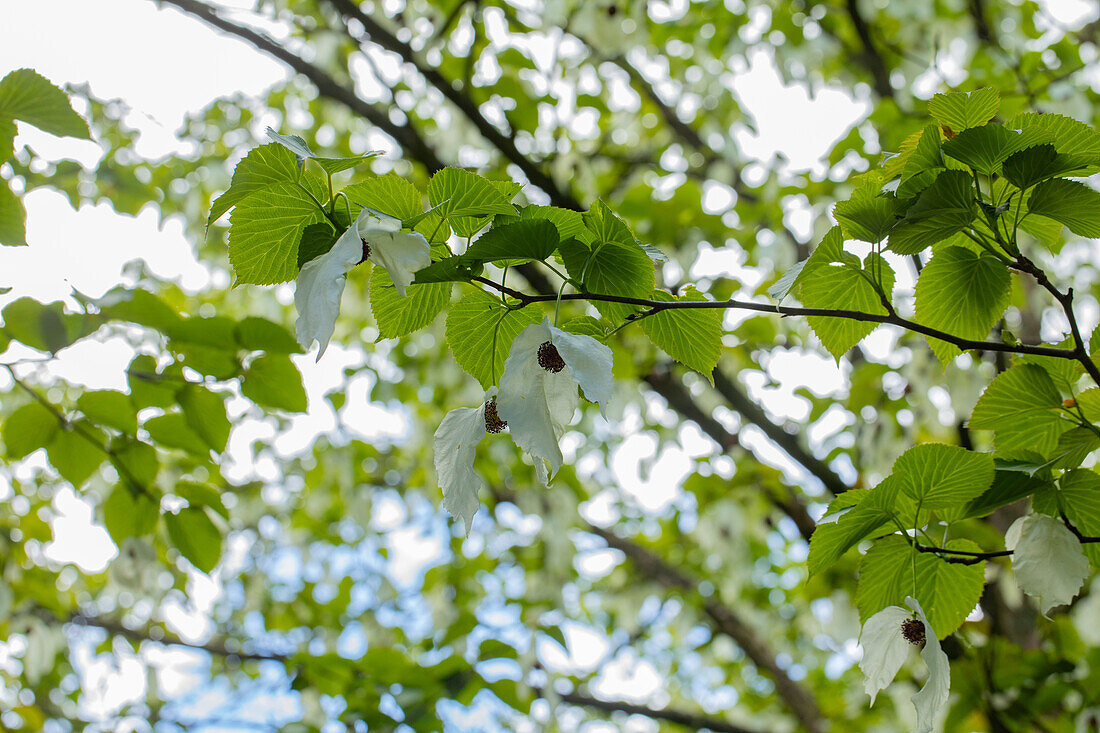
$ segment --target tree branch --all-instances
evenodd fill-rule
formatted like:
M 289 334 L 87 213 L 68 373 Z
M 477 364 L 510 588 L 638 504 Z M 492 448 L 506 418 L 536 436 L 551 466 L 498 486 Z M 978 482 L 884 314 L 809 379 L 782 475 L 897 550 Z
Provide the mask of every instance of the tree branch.
M 843 309 L 792 307 L 732 299 L 723 301 L 660 301 L 638 298 L 583 292 L 560 295 L 562 301 L 586 301 L 609 302 L 640 306 L 648 309 L 646 316 L 666 310 L 703 309 L 745 310 L 787 316 L 819 316 L 841 318 L 855 321 L 894 325 L 907 330 L 948 342 L 963 350 L 971 350 L 1047 356 L 1075 360 L 1080 358 L 1077 350 L 1023 344 L 1014 345 L 998 342 L 965 339 L 902 317 L 893 312 L 886 314 L 876 314 Z M 555 294 L 528 295 L 483 278 L 473 278 L 478 282 L 493 288 L 520 301 L 524 305 L 541 302 L 553 302 L 560 298 Z
M 665 721 L 696 730 L 709 730 L 718 733 L 759 733 L 759 732 L 704 715 L 675 710 L 652 708 L 621 701 L 607 701 L 575 692 L 555 693 L 557 697 L 568 704 L 586 707 L 611 713 L 618 712 L 641 715 L 651 719 Z M 534 688 L 537 695 L 544 696 L 542 689 Z
M 787 675 L 765 643 L 734 611 L 713 596 L 702 597 L 700 602 L 704 612 L 718 631 L 734 640 L 758 669 L 766 673 L 774 681 L 777 692 L 805 728 L 814 732 L 823 730 L 822 716 L 815 700 L 805 689 Z M 698 581 L 680 569 L 670 565 L 648 549 L 616 535 L 608 530 L 587 523 L 587 530 L 602 538 L 612 548 L 620 550 L 641 570 L 644 576 L 667 588 L 686 591 L 698 596 Z
M 860 12 L 858 0 L 846 0 L 846 8 L 854 28 L 863 48 L 860 58 L 864 65 L 872 75 L 874 88 L 879 97 L 884 99 L 893 98 L 894 91 L 890 83 L 890 72 L 885 62 L 874 43 L 868 23 Z
M 226 639 L 215 639 L 202 644 L 185 641 L 178 636 L 157 627 L 162 636 L 156 639 L 150 629 L 132 629 L 113 619 L 74 613 L 67 621 L 79 626 L 99 628 L 114 636 L 120 636 L 136 643 L 151 642 L 168 645 L 179 646 L 225 658 L 234 658 L 250 661 L 274 661 L 284 663 L 292 656 L 285 654 L 233 651 Z M 619 712 L 642 715 L 655 720 L 661 720 L 696 729 L 707 729 L 721 733 L 758 733 L 706 715 L 674 709 L 658 709 L 626 702 L 600 699 L 576 692 L 557 694 L 564 701 L 573 705 L 588 707 L 606 712 Z M 543 692 L 536 688 L 535 692 L 541 696 Z
M 985 0 L 969 0 L 968 6 L 975 25 L 975 31 L 978 38 L 983 42 L 992 46 L 999 47 L 999 42 L 986 17 L 986 11 Z
M 1063 293 L 1050 281 L 1046 273 L 1029 259 L 1022 255 L 1017 255 L 1015 260 L 1009 265 L 1017 270 L 1031 275 L 1039 285 L 1049 292 L 1063 310 L 1069 324 L 1074 344 L 1073 357 L 1080 362 L 1085 370 L 1096 384 L 1100 385 L 1100 368 L 1091 357 L 1086 343 L 1081 333 L 1073 307 L 1074 292 L 1072 288 Z
M 483 115 L 475 101 L 440 72 L 418 59 L 412 47 L 403 42 L 363 11 L 351 0 L 329 0 L 330 4 L 346 19 L 353 19 L 362 25 L 370 41 L 382 48 L 396 54 L 413 67 L 435 88 L 470 120 L 484 138 L 508 160 L 519 168 L 531 183 L 546 193 L 553 205 L 574 210 L 582 210 L 580 202 L 555 182 L 541 167 L 518 150 L 511 135 L 500 130 Z M 354 37 L 350 28 L 346 28 L 348 35 L 361 44 L 366 40 Z
M 835 495 L 847 491 L 850 487 L 826 464 L 803 446 L 796 435 L 788 432 L 771 420 L 760 406 L 749 398 L 741 388 L 723 372 L 716 367 L 712 373 L 715 389 L 730 403 L 731 407 L 757 426 L 795 461 L 805 468 L 825 485 L 826 489 Z
M 170 632 L 157 627 L 155 636 L 152 629 L 131 629 L 117 620 L 77 613 L 73 613 L 67 620 L 74 625 L 99 628 L 113 635 L 124 637 L 137 643 L 149 641 L 167 645 L 180 646 L 209 653 L 221 657 L 235 657 L 242 660 L 253 661 L 271 661 L 284 662 L 289 659 L 289 655 L 276 653 L 254 652 L 232 649 L 226 639 L 214 639 L 205 643 L 197 643 L 189 642 Z
M 326 72 L 285 49 L 281 44 L 262 33 L 225 19 L 218 15 L 215 9 L 198 0 L 152 0 L 158 4 L 173 6 L 209 25 L 247 42 L 259 50 L 274 57 L 308 79 L 315 85 L 321 95 L 342 103 L 393 138 L 399 146 L 425 165 L 430 172 L 442 169 L 445 165 L 412 124 L 399 125 L 392 122 L 387 111 L 360 98 L 353 89 L 337 82 Z
M 578 523 L 583 530 L 604 540 L 610 548 L 619 550 L 630 559 L 645 578 L 662 586 L 691 594 L 697 601 L 715 630 L 731 639 L 742 649 L 749 660 L 773 680 L 777 693 L 806 729 L 814 733 L 823 730 L 823 720 L 815 699 L 808 691 L 788 676 L 766 644 L 734 610 L 725 605 L 716 593 L 705 596 L 699 592 L 700 581 L 648 549 L 629 539 L 621 537 L 606 529 L 593 524 L 582 517 L 578 517 Z M 517 503 L 514 494 L 508 489 L 490 484 L 489 490 L 496 502 Z

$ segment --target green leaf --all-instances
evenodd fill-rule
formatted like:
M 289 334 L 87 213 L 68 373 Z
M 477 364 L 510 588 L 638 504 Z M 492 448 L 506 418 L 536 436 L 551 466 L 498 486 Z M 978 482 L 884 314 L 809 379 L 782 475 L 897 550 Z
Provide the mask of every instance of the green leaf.
M 106 435 L 93 424 L 86 421 L 76 421 L 70 429 L 61 429 L 46 447 L 50 462 L 62 477 L 78 489 L 91 477 L 106 458 L 104 448 L 107 442 Z
M 1058 490 L 1051 488 L 1035 495 L 1033 504 L 1035 511 L 1057 516 L 1060 508 L 1064 509 L 1067 518 L 1071 521 L 1075 528 L 1085 536 L 1094 537 L 1100 536 L 1100 475 L 1091 470 L 1072 470 L 1067 472 L 1060 478 Z M 1095 567 L 1100 567 L 1100 543 L 1083 544 L 1083 549 Z
M 173 487 L 173 493 L 188 502 L 189 506 L 197 508 L 202 507 L 207 507 L 227 520 L 229 514 L 223 498 L 216 488 L 209 485 L 190 481 L 177 481 Z
M 840 508 L 853 507 L 834 522 L 818 524 L 811 538 L 807 563 L 808 572 L 812 576 L 832 565 L 843 556 L 845 552 L 861 541 L 893 525 L 892 518 L 895 504 L 901 484 L 893 476 L 889 476 L 871 490 L 855 490 L 844 493 Z M 826 516 L 837 512 L 831 504 Z
M 370 208 L 403 220 L 411 219 L 423 213 L 422 195 L 415 185 L 394 174 L 389 174 L 345 187 L 342 191 L 355 206 Z
M 369 287 L 371 309 L 379 328 L 381 338 L 396 338 L 413 332 L 430 324 L 449 302 L 452 285 L 448 283 L 413 284 L 409 286 L 404 297 L 398 294 L 388 273 L 382 267 L 373 267 Z
M 236 342 L 244 349 L 252 351 L 266 351 L 272 353 L 301 353 L 301 347 L 287 329 L 282 326 L 264 318 L 254 316 L 250 316 L 241 320 L 235 327 Z
M 1100 388 L 1094 387 L 1085 390 L 1076 396 L 1077 405 L 1081 410 L 1087 420 L 1096 425 L 1100 426 Z
M 591 316 L 580 316 L 566 321 L 561 325 L 561 329 L 570 333 L 590 336 L 600 341 L 606 341 L 607 335 L 607 329 L 601 321 Z
M 200 435 L 193 430 L 183 414 L 176 412 L 166 414 L 150 418 L 143 423 L 143 427 L 147 430 L 151 438 L 161 446 L 180 449 L 199 457 L 205 458 L 209 456 L 210 448 Z
M 823 238 L 821 242 L 813 251 L 808 259 L 795 265 L 786 272 L 768 291 L 769 296 L 781 301 L 791 292 L 798 287 L 817 270 L 830 264 L 843 262 L 844 251 L 843 246 L 844 236 L 840 226 L 833 226 Z
M 1022 129 L 1034 126 L 1042 129 L 1051 134 L 1054 146 L 1058 153 L 1073 156 L 1082 156 L 1093 164 L 1100 162 L 1100 133 L 1091 127 L 1075 119 L 1052 113 L 1022 113 L 1012 118 L 1007 125 L 1015 129 Z
M 111 448 L 115 455 L 115 459 L 123 469 L 120 473 L 125 480 L 136 482 L 138 488 L 150 490 L 154 483 L 160 468 L 157 450 L 152 446 L 139 440 L 128 438 L 112 441 Z
M 186 507 L 176 514 L 166 514 L 164 518 L 170 540 L 175 548 L 198 569 L 206 573 L 212 572 L 220 559 L 222 539 L 221 533 L 210 517 L 206 509 Z
M 1061 416 L 1061 397 L 1047 372 L 1039 366 L 1024 364 L 1010 368 L 996 377 L 979 398 L 969 421 L 970 429 L 987 429 L 995 431 L 994 444 L 998 451 L 1009 454 L 1031 451 L 1047 457 L 1055 450 L 1060 435 L 1073 425 Z
M 433 175 L 429 183 L 428 190 L 429 203 L 431 207 L 438 207 L 437 212 L 441 217 L 450 221 L 460 217 L 488 217 L 499 214 L 516 215 L 516 210 L 508 197 L 489 181 L 469 171 L 456 168 L 444 168 Z
M 427 267 L 417 271 L 414 277 L 414 284 L 466 282 L 483 271 L 483 266 L 462 256 L 452 256 L 434 262 Z
M 298 244 L 297 265 L 298 269 L 311 260 L 330 251 L 340 235 L 335 231 L 329 222 L 319 222 L 304 227 Z
M 586 231 L 583 218 L 580 212 L 551 206 L 529 205 L 519 210 L 519 219 L 524 220 L 545 220 L 553 224 L 558 231 L 558 240 L 565 240 L 573 237 L 582 238 Z
M 461 367 L 479 381 L 485 390 L 499 382 L 503 367 L 513 341 L 526 326 L 541 322 L 541 312 L 535 307 L 529 306 L 513 310 L 506 308 L 499 299 L 481 290 L 473 290 L 451 307 L 446 320 L 446 337 L 456 360 Z
M 681 309 L 660 311 L 641 320 L 642 329 L 651 340 L 668 355 L 682 364 L 701 373 L 707 380 L 713 383 L 712 372 L 719 360 L 722 343 L 722 311 L 715 308 L 705 309 Z M 708 299 L 693 287 L 689 287 L 678 297 L 664 291 L 654 290 L 649 297 L 660 302 L 702 302 Z
M 1100 193 L 1083 183 L 1062 179 L 1051 179 L 1036 185 L 1028 202 L 1029 213 L 1042 215 L 1065 224 L 1073 233 L 1090 238 L 1100 238 Z
M 943 143 L 942 147 L 943 153 L 986 175 L 992 175 L 998 172 L 1002 163 L 1014 153 L 1049 140 L 1051 135 L 1040 128 L 1033 127 L 1021 132 L 1016 132 L 996 123 L 992 123 L 963 131 Z
M 906 217 L 890 232 L 889 245 L 890 249 L 900 254 L 916 254 L 931 245 L 943 240 L 970 225 L 977 213 L 977 207 L 971 177 L 964 171 L 948 170 L 940 173 L 929 187 L 923 191 L 906 213 Z
M 974 452 L 961 447 L 938 444 L 922 444 L 909 449 L 902 454 L 893 465 L 893 475 L 899 484 L 899 491 L 912 500 L 915 506 L 928 509 L 948 509 L 976 498 L 989 488 L 994 478 L 994 461 L 991 454 Z
M 1007 308 L 1010 294 L 1011 278 L 1003 262 L 991 255 L 953 246 L 940 249 L 921 271 L 916 287 L 916 320 L 922 324 L 965 339 L 980 341 L 985 339 Z M 953 344 L 929 337 L 930 345 L 942 363 L 947 363 L 961 352 Z
M 159 503 L 142 491 L 135 492 L 125 485 L 117 485 L 103 504 L 104 525 L 114 542 L 120 546 L 127 537 L 140 537 L 153 533 L 160 515 Z
M 0 180 L 0 245 L 13 246 L 26 246 L 25 221 L 26 217 L 25 210 L 21 201 L 10 189 L 5 181 Z
M 265 285 L 293 280 L 297 277 L 299 244 L 306 226 L 324 221 L 324 217 L 313 198 L 307 192 L 307 188 L 317 197 L 323 196 L 323 183 L 310 175 L 304 175 L 300 183 L 285 183 L 272 186 L 251 195 L 239 202 L 230 217 L 229 256 L 237 282 Z
M 133 435 L 137 429 L 137 410 L 129 396 L 120 392 L 106 390 L 85 392 L 77 400 L 76 405 L 88 419 L 98 424 L 113 428 L 123 433 Z
M 229 189 L 214 201 L 207 222 L 207 227 L 221 217 L 224 213 L 252 195 L 298 181 L 301 173 L 295 155 L 279 144 L 269 143 L 252 149 L 236 166 Z
M 14 154 L 14 139 L 17 133 L 17 128 L 14 121 L 0 116 L 0 163 L 9 160 Z
M 800 281 L 804 270 L 811 260 L 807 259 L 796 263 L 785 271 L 776 282 L 771 285 L 767 290 L 767 295 L 781 303 Z
M 999 94 L 992 88 L 984 88 L 967 93 L 957 92 L 935 95 L 929 103 L 929 112 L 939 123 L 957 133 L 967 129 L 983 125 L 993 118 L 1000 106 Z
M 842 228 L 846 238 L 859 240 L 871 243 L 877 243 L 883 240 L 895 223 L 895 201 L 892 196 L 884 195 L 854 198 L 847 201 L 840 202 L 835 206 L 833 214 Z
M 281 135 L 269 127 L 266 132 L 274 141 L 282 145 L 292 152 L 299 158 L 312 160 L 322 167 L 328 175 L 332 175 L 354 167 L 371 158 L 380 155 L 382 151 L 370 151 L 362 155 L 350 157 L 330 157 L 318 155 L 311 150 L 304 139 L 296 135 Z
M 49 409 L 41 403 L 34 401 L 18 408 L 10 414 L 0 427 L 0 433 L 6 449 L 5 453 L 8 459 L 15 460 L 26 456 L 39 448 L 47 446 L 57 435 L 60 424 L 57 416 Z
M 597 200 L 590 210 L 581 214 L 582 221 L 589 236 L 584 240 L 594 246 L 606 242 L 618 242 L 624 244 L 636 244 L 637 241 L 623 220 L 614 214 L 608 206 L 601 200 Z
M 219 380 L 227 380 L 236 377 L 240 371 L 240 363 L 236 357 L 235 352 L 218 347 L 214 347 L 192 342 L 182 342 L 171 340 L 167 346 L 181 359 L 184 365 L 204 375 L 210 376 Z
M 1087 456 L 1100 447 L 1100 437 L 1091 429 L 1083 427 L 1075 427 L 1061 434 L 1054 452 L 1052 464 L 1054 468 L 1070 469 L 1079 467 Z
M 944 167 L 944 161 L 942 151 L 942 140 L 939 125 L 932 124 L 925 127 L 921 132 L 915 146 L 906 159 L 903 168 L 903 181 L 927 173 L 934 175 L 936 170 Z M 899 199 L 902 197 L 899 191 Z
M 1042 367 L 1052 379 L 1060 392 L 1070 395 L 1077 393 L 1076 386 L 1085 371 L 1079 360 L 1040 355 L 1022 354 L 1013 356 L 1013 364 L 1033 364 Z M 1068 337 L 1061 342 L 1051 345 L 1071 351 L 1074 347 L 1072 336 Z
M 472 263 L 505 260 L 525 261 L 546 259 L 558 248 L 559 242 L 558 230 L 551 222 L 544 220 L 521 221 L 492 228 L 479 237 L 461 257 Z
M 588 292 L 646 299 L 655 286 L 655 268 L 653 262 L 638 244 L 624 223 L 601 202 L 597 201 L 593 209 L 583 215 L 586 228 L 593 237 L 589 246 L 575 239 L 563 241 L 559 247 L 569 276 L 581 283 Z M 596 307 L 610 317 L 619 311 L 597 302 Z
M 127 382 L 129 386 L 131 399 L 136 408 L 149 407 L 167 407 L 175 403 L 175 395 L 181 385 L 175 378 L 183 379 L 178 366 L 171 372 L 162 374 L 158 371 L 156 358 L 142 353 L 134 358 L 127 369 Z
M 73 109 L 65 92 L 31 69 L 24 68 L 10 72 L 0 82 L 0 117 L 23 121 L 53 135 L 92 139 L 87 123 Z
M 241 390 L 243 395 L 261 406 L 293 412 L 306 412 L 308 404 L 300 373 L 288 357 L 280 354 L 267 354 L 253 360 L 243 375 L 241 381 Z
M 97 317 L 65 313 L 64 306 L 59 302 L 43 304 L 27 296 L 8 303 L 3 309 L 4 329 L 10 337 L 36 349 L 55 353 L 97 328 L 100 321 Z
M 1022 471 L 1008 470 L 996 470 L 991 486 L 980 495 L 969 501 L 957 514 L 956 519 L 978 518 L 986 516 L 998 508 L 1018 501 L 1050 486 L 1050 482 Z
M 297 158 L 302 159 L 312 158 L 316 156 L 309 147 L 307 142 L 301 136 L 295 135 L 284 135 L 277 132 L 270 127 L 266 127 L 266 132 L 268 136 L 272 141 L 281 145 L 293 153 Z
M 575 238 L 561 243 L 560 250 L 569 276 L 581 284 L 586 292 L 637 298 L 647 298 L 654 288 L 656 281 L 654 263 L 637 244 L 614 241 L 595 242 L 591 249 Z M 625 311 L 632 311 L 635 307 L 606 302 L 595 302 L 595 306 L 608 318 L 619 320 Z
M 1072 156 L 1058 153 L 1053 144 L 1041 144 L 1016 152 L 1003 162 L 1002 173 L 1007 180 L 1021 190 L 1026 189 L 1044 180 L 1081 171 L 1086 164 L 1086 159 L 1081 156 Z
M 214 316 L 212 317 L 192 317 L 181 319 L 174 323 L 166 330 L 166 334 L 176 343 L 190 343 L 202 345 L 224 350 L 233 353 L 239 348 L 236 336 L 238 326 L 234 320 L 225 316 Z
M 208 447 L 219 453 L 223 452 L 226 448 L 231 428 L 223 399 L 220 395 L 197 385 L 187 385 L 177 396 L 187 424 L 203 441 Z
M 882 299 L 868 279 L 881 275 L 882 286 L 889 299 L 894 286 L 894 273 L 884 259 L 872 253 L 867 256 L 865 267 L 861 269 L 854 255 L 846 255 L 848 264 L 826 266 L 815 269 L 808 276 L 804 268 L 800 292 L 803 303 L 806 307 L 850 310 L 879 315 L 887 315 Z M 877 323 L 830 316 L 812 316 L 807 319 L 810 326 L 827 350 L 838 360 L 877 327 Z
M 984 584 L 984 561 L 971 565 L 949 563 L 933 554 L 917 552 L 902 536 L 896 535 L 878 540 L 861 560 L 856 602 L 862 623 L 887 606 L 904 606 L 906 596 L 913 596 L 919 601 L 937 637 L 942 639 L 955 632 L 978 603 Z M 982 549 L 968 540 L 955 540 L 947 544 L 948 549 L 978 553 Z
M 941 171 L 937 170 L 926 170 L 903 180 L 895 191 L 897 202 L 896 213 L 899 217 L 904 216 L 919 195 L 925 191 L 935 180 Z
M 166 332 L 180 322 L 180 317 L 176 311 L 159 297 L 143 289 L 125 289 L 112 292 L 97 301 L 100 308 L 100 314 L 106 318 L 128 321 L 160 331 Z

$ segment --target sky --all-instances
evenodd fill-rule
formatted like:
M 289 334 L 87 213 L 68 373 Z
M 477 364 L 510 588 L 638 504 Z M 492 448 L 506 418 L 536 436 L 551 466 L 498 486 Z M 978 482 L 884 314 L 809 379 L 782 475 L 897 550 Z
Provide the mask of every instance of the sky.
M 94 96 L 123 99 L 133 110 L 125 121 L 142 133 L 138 152 L 153 157 L 185 149 L 175 134 L 187 114 L 198 111 L 218 97 L 234 94 L 258 95 L 289 76 L 285 67 L 171 9 L 159 9 L 151 0 L 6 0 L 0 25 L 0 76 L 15 68 L 32 67 L 57 84 L 90 84 Z M 160 222 L 151 209 L 132 217 L 118 214 L 105 205 L 72 207 L 62 195 L 39 189 L 26 197 L 28 248 L 0 248 L 0 288 L 11 287 L 0 305 L 25 294 L 43 301 L 69 298 L 72 288 L 96 297 L 123 280 L 125 263 L 140 257 L 154 273 L 192 291 L 226 286 L 226 276 L 197 261 L 180 220 Z M 740 129 L 735 135 L 743 154 L 764 162 L 781 152 L 790 171 L 822 171 L 828 149 L 869 111 L 868 104 L 842 89 L 819 89 L 812 95 L 802 86 L 784 86 L 768 55 L 760 50 L 738 72 L 733 92 L 756 121 L 756 132 Z M 665 446 L 658 455 L 656 439 L 643 433 L 630 436 L 611 454 L 611 469 L 622 488 L 648 512 L 659 513 L 671 503 L 697 457 L 712 449 L 698 431 L 685 426 L 679 446 Z M 833 360 L 804 351 L 776 349 L 767 368 L 779 387 L 765 389 L 763 374 L 747 387 L 777 415 L 797 420 L 805 418 L 809 406 L 794 391 L 805 386 L 824 396 L 845 389 L 845 375 Z M 305 449 L 319 432 L 336 430 L 337 417 L 321 396 L 340 382 L 343 370 L 363 363 L 367 356 L 361 348 L 333 346 L 317 364 L 309 354 L 299 359 L 312 406 L 275 445 L 286 455 Z M 46 554 L 57 562 L 73 562 L 87 572 L 99 572 L 116 556 L 116 548 L 92 516 L 91 506 L 69 489 L 55 497 L 54 538 Z M 52 372 L 70 382 L 96 388 L 125 388 L 120 376 L 134 352 L 120 338 L 68 348 Z M 399 439 L 406 429 L 403 416 L 364 399 L 371 384 L 360 380 L 351 389 L 363 399 L 350 399 L 339 420 L 361 435 Z M 140 665 L 108 670 L 100 658 L 77 656 L 88 681 L 113 680 L 91 706 L 105 711 L 144 690 Z M 190 602 L 170 610 L 169 624 L 186 638 L 200 639 L 212 629 L 207 612 L 219 591 L 217 583 L 195 572 Z M 625 660 L 599 683 L 601 693 L 628 699 L 660 685 L 654 669 L 642 660 Z M 22 125 L 15 146 L 29 145 L 45 158 L 71 157 L 91 166 L 100 156 L 95 143 L 61 140 Z M 275 438 L 269 427 L 257 424 L 236 428 L 230 443 L 228 477 L 240 480 L 272 470 L 250 461 L 250 443 Z M 408 578 L 440 552 L 438 539 L 409 537 L 394 545 L 394 571 Z M 750 280 L 758 275 L 732 251 L 704 250 L 690 276 L 707 277 L 731 273 Z M 171 692 L 184 692 L 194 685 L 184 652 L 156 651 Z M 584 628 L 570 628 L 571 649 L 590 651 L 552 663 L 584 666 L 606 647 L 606 640 L 586 638 Z M 764 459 L 797 476 L 799 469 L 762 436 L 746 432 L 742 441 Z M 1079 25 L 1096 7 L 1085 0 L 1050 2 L 1052 14 L 1065 25 Z M 894 338 L 882 330 L 868 340 L 868 348 L 880 359 L 891 355 Z M 790 226 L 807 235 L 811 226 L 809 208 L 791 211 Z M 252 0 L 219 2 L 250 22 Z M 597 576 L 609 559 L 596 553 L 585 560 Z M 590 520 L 601 521 L 600 501 L 589 502 Z M 707 205 L 722 208 L 723 191 L 714 190 Z M 0 391 L 10 387 L 0 372 Z

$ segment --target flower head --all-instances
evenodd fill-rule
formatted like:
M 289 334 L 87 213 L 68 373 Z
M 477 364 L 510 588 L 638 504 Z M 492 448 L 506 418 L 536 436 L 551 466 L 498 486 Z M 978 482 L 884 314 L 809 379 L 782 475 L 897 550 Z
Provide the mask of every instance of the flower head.
M 295 294 L 295 305 L 299 315 L 295 324 L 298 342 L 307 349 L 316 340 L 319 344 L 318 361 L 325 351 L 334 331 L 347 273 L 351 268 L 369 258 L 379 263 L 387 270 L 399 294 L 405 296 L 405 289 L 412 281 L 415 271 L 430 264 L 430 246 L 421 234 L 413 232 L 401 232 L 401 220 L 364 208 L 356 220 L 339 238 L 330 250 L 304 264 L 298 276 Z
M 514 341 L 504 366 L 497 409 L 501 418 L 507 421 L 516 444 L 535 458 L 536 472 L 544 482 L 560 468 L 563 458 L 558 443 L 579 402 L 578 385 L 588 399 L 599 404 L 602 414 L 606 414 L 606 404 L 612 389 L 612 354 L 609 348 L 592 337 L 568 333 L 552 326 L 545 317 L 542 323 L 526 327 Z
M 878 691 L 890 685 L 909 653 L 910 647 L 923 645 L 921 655 L 930 671 L 924 686 L 911 698 L 917 713 L 916 733 L 930 733 L 939 710 L 946 704 L 949 695 L 950 671 L 948 659 L 940 647 L 939 642 L 918 601 L 910 596 L 905 601 L 913 612 L 895 606 L 887 607 L 867 620 L 860 634 L 860 642 L 864 653 L 859 666 L 866 676 L 865 690 L 870 696 L 873 704 Z
M 474 470 L 475 449 L 487 432 L 499 433 L 508 425 L 498 417 L 494 388 L 486 393 L 486 399 L 479 408 L 456 408 L 445 416 L 434 435 L 434 464 L 443 494 L 443 506 L 452 516 L 463 520 L 466 534 L 469 534 L 473 518 L 480 506 L 478 495 L 485 482 Z

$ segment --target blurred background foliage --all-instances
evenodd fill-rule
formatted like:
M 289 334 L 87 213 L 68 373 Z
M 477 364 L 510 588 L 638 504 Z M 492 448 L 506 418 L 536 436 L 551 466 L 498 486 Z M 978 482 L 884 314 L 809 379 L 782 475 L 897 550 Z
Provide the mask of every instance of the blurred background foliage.
M 136 264 L 108 294 L 43 305 L 12 290 L 2 313 L 4 465 L 0 470 L 0 726 L 13 730 L 827 730 L 902 730 L 911 724 L 910 682 L 895 684 L 869 709 L 856 660 L 855 553 L 809 583 L 802 565 L 813 520 L 838 491 L 874 485 L 901 452 L 919 440 L 983 447 L 962 425 L 983 384 L 1004 365 L 991 355 L 964 355 L 943 372 L 921 338 L 883 329 L 836 364 L 801 319 L 728 313 L 715 383 L 675 366 L 635 328 L 613 337 L 617 392 L 609 421 L 587 410 L 566 436 L 567 465 L 547 490 L 503 437 L 483 442 L 478 467 L 490 486 L 469 538 L 441 510 L 429 445 L 443 413 L 481 400 L 482 391 L 449 354 L 442 321 L 399 341 L 380 340 L 365 298 L 366 273 L 351 273 L 333 346 L 319 367 L 293 345 L 289 288 L 230 287 L 224 222 L 205 227 L 210 204 L 268 124 L 338 156 L 382 149 L 369 174 L 397 173 L 420 186 L 443 164 L 468 167 L 491 179 L 528 180 L 520 200 L 582 208 L 601 198 L 670 259 L 658 269 L 659 287 L 697 286 L 715 298 L 757 298 L 829 228 L 831 204 L 851 192 L 850 180 L 927 123 L 926 102 L 938 90 L 995 87 L 1005 119 L 1022 110 L 1056 111 L 1096 125 L 1097 23 L 1064 28 L 1040 2 L 955 0 L 785 2 L 392 0 L 260 0 L 247 12 L 195 0 L 161 0 L 159 7 L 237 38 L 293 71 L 264 97 L 222 98 L 188 119 L 178 134 L 188 152 L 152 160 L 141 157 L 125 104 L 70 89 L 103 152 L 97 165 L 45 158 L 22 146 L 0 171 L 24 190 L 56 188 L 76 207 L 101 201 L 130 216 L 148 208 L 181 223 L 208 275 L 208 287 L 185 288 Z M 1073 608 L 1044 619 L 993 566 L 980 608 L 947 646 L 954 670 L 946 731 L 1095 731 L 1100 700 L 1099 602 L 1086 593 Z M 777 93 L 846 94 L 851 123 L 816 165 L 756 149 L 770 131 L 746 106 L 737 80 L 761 64 L 778 70 Z M 133 352 L 123 389 L 88 393 L 50 368 L 72 345 L 122 339 Z M 118 551 L 101 571 L 49 556 L 74 501 L 108 532 Z M 1032 254 L 1095 312 L 1097 291 L 1095 243 L 1072 241 L 1058 254 Z M 1029 341 L 1045 336 L 1043 307 L 1017 280 L 1005 327 Z M 816 139 L 827 119 L 806 115 L 788 135 Z M 988 520 L 1001 533 L 1020 511 L 1009 506 Z

